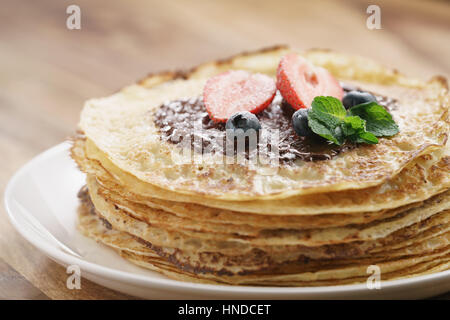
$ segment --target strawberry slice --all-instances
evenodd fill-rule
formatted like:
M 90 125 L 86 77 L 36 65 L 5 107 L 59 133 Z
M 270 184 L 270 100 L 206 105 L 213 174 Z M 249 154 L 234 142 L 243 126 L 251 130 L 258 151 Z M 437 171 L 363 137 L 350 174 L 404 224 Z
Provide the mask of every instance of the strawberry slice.
M 305 59 L 294 53 L 291 53 L 284 56 L 280 61 L 277 72 L 277 87 L 283 97 L 290 105 L 296 109 L 311 107 L 311 103 L 316 96 L 332 96 L 341 100 L 343 96 L 343 90 L 339 83 L 326 69 L 319 67 L 313 65 Z
M 257 113 L 268 107 L 275 95 L 276 91 L 276 85 L 274 80 L 270 77 L 266 75 L 258 73 L 253 74 L 242 70 L 232 70 L 212 77 L 206 82 L 203 93 L 204 104 L 212 120 L 216 122 L 226 122 L 228 118 L 237 112 L 242 111 L 248 111 L 253 113 Z

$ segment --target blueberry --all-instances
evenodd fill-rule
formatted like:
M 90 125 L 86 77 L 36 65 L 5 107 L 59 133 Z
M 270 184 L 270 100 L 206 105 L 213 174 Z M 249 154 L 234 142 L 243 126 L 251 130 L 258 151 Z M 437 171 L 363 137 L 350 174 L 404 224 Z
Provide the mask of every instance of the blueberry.
M 245 132 L 250 129 L 255 129 L 253 130 L 257 131 L 261 129 L 261 125 L 258 119 L 254 114 L 247 111 L 242 111 L 234 114 L 228 119 L 225 126 L 227 130 L 231 129 L 234 130 L 241 129 Z
M 348 109 L 352 107 L 363 103 L 370 102 L 375 102 L 377 101 L 375 97 L 371 94 L 367 92 L 357 91 L 354 90 L 349 92 L 344 96 L 342 101 L 345 108 Z
M 294 113 L 292 117 L 292 121 L 293 127 L 298 136 L 313 136 L 314 134 L 308 124 L 308 115 L 309 109 L 308 109 L 303 108 L 298 110 Z

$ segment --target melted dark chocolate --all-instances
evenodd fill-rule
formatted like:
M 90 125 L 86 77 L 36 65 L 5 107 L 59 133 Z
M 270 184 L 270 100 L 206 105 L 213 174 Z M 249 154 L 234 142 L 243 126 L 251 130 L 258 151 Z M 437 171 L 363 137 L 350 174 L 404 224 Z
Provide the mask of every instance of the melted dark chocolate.
M 318 136 L 314 138 L 298 137 L 293 128 L 291 118 L 295 111 L 281 96 L 278 91 L 277 94 L 269 107 L 256 115 L 260 122 L 262 128 L 258 142 L 258 148 L 254 150 L 245 149 L 247 159 L 254 152 L 265 152 L 264 156 L 272 157 L 274 153 L 270 146 L 270 139 L 261 139 L 266 134 L 269 138 L 274 129 L 279 131 L 278 150 L 280 163 L 288 163 L 297 159 L 308 161 L 328 160 L 341 153 L 355 148 L 356 144 L 346 143 L 340 146 L 332 144 Z M 163 140 L 176 144 L 187 141 L 196 152 L 205 153 L 219 153 L 223 154 L 226 138 L 225 123 L 214 123 L 210 118 L 203 103 L 202 97 L 188 99 L 176 100 L 165 103 L 158 108 L 154 115 L 154 121 L 159 130 Z M 395 109 L 396 101 L 385 97 L 375 95 L 379 103 L 389 110 Z M 343 88 L 346 92 L 357 89 L 343 84 Z

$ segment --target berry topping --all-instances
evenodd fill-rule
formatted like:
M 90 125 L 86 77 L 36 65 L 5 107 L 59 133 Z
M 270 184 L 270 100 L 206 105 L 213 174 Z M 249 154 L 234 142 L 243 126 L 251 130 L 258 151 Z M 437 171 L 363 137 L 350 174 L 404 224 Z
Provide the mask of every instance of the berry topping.
M 227 130 L 231 129 L 234 130 L 241 129 L 245 132 L 250 129 L 255 129 L 253 130 L 257 131 L 261 129 L 261 125 L 258 119 L 254 114 L 247 111 L 242 111 L 234 114 L 230 117 L 226 123 L 226 126 L 225 126 Z
M 345 108 L 348 109 L 352 107 L 363 103 L 370 102 L 377 102 L 376 98 L 371 94 L 367 92 L 358 91 L 354 90 L 355 91 L 351 91 L 346 94 L 345 95 L 342 101 Z
M 206 83 L 203 94 L 204 102 L 206 108 L 212 120 L 216 122 L 225 122 L 235 113 L 241 111 L 248 111 L 253 113 L 257 113 L 268 107 L 275 95 L 276 91 L 276 86 L 274 80 L 266 75 L 257 73 L 253 74 L 246 71 L 239 70 L 237 71 L 230 71 L 211 77 Z
M 315 134 L 314 133 L 309 126 L 308 121 L 308 113 L 310 109 L 307 109 L 303 108 L 298 110 L 293 114 L 292 119 L 292 124 L 295 132 L 300 136 L 312 136 Z
M 277 72 L 277 87 L 283 97 L 290 105 L 296 109 L 311 107 L 311 104 L 315 96 L 332 96 L 341 100 L 343 95 L 343 91 L 338 81 L 325 69 L 320 67 L 314 66 L 305 59 L 294 53 L 290 53 L 282 58 L 279 64 Z

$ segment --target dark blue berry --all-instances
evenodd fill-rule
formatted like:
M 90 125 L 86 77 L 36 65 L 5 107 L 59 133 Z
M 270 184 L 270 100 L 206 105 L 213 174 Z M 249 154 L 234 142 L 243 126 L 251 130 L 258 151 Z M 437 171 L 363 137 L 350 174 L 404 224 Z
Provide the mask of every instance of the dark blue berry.
M 241 129 L 245 132 L 250 129 L 255 129 L 253 130 L 257 131 L 261 129 L 261 125 L 258 119 L 253 113 L 246 111 L 242 111 L 234 114 L 228 119 L 225 126 L 227 130 L 231 129 L 234 130 Z
M 354 106 L 364 103 L 371 102 L 375 102 L 377 101 L 375 97 L 371 94 L 367 92 L 357 91 L 351 91 L 344 95 L 342 102 L 345 108 L 348 109 Z
M 298 110 L 293 114 L 292 119 L 292 124 L 295 131 L 299 136 L 313 136 L 314 134 L 308 124 L 308 115 L 309 109 L 308 109 L 303 108 Z

